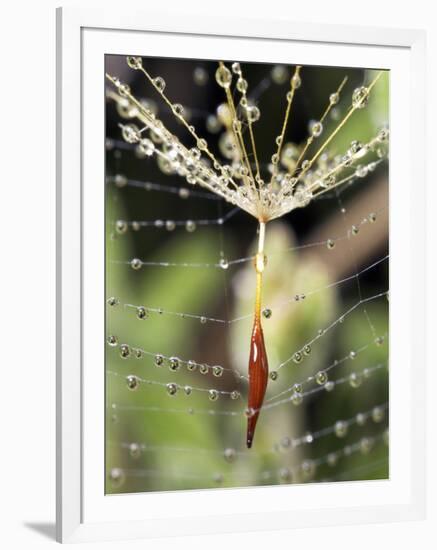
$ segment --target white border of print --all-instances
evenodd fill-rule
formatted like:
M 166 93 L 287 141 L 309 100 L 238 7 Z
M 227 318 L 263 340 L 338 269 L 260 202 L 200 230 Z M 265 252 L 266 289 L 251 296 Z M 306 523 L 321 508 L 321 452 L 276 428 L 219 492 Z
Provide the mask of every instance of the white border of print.
M 118 10 L 93 11 L 65 8 L 58 10 L 58 97 L 57 206 L 58 233 L 57 442 L 57 539 L 63 542 L 122 539 L 187 534 L 277 529 L 310 526 L 388 521 L 423 517 L 425 496 L 424 458 L 424 284 L 424 209 L 424 34 L 418 31 L 298 24 L 285 20 L 187 18 L 136 12 L 133 17 Z M 391 146 L 390 159 L 390 361 L 393 373 L 390 384 L 390 480 L 384 481 L 137 494 L 105 496 L 104 491 L 104 293 L 104 53 L 238 60 L 345 66 L 370 66 L 390 69 L 391 88 L 390 109 Z

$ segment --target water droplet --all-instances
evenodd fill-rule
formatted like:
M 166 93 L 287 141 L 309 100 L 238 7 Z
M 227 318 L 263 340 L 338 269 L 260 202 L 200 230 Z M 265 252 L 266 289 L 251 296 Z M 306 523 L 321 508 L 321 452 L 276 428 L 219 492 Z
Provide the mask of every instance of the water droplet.
M 224 65 L 220 65 L 216 71 L 215 76 L 216 80 L 219 85 L 220 86 L 226 89 L 230 87 L 232 80 L 232 75 L 228 68 Z
M 140 259 L 136 258 L 133 258 L 130 263 L 131 267 L 133 270 L 137 270 L 141 269 L 142 265 L 142 263 Z
M 385 414 L 384 409 L 381 407 L 377 406 L 372 409 L 372 419 L 375 423 L 379 423 L 383 421 Z
M 189 396 L 192 392 L 192 387 L 188 385 L 184 386 L 184 391 L 187 396 Z
M 334 428 L 335 435 L 340 438 L 344 438 L 347 434 L 348 430 L 348 425 L 345 421 L 341 420 L 340 420 L 335 423 Z
M 310 355 L 311 351 L 311 346 L 308 344 L 304 346 L 303 351 L 306 356 Z
M 293 386 L 293 391 L 296 393 L 302 393 L 303 389 L 302 384 L 298 383 L 295 383 Z
M 187 232 L 194 232 L 196 229 L 196 224 L 195 222 L 191 220 L 187 220 L 185 226 Z
M 126 344 L 121 344 L 120 347 L 120 355 L 122 358 L 126 358 L 129 357 L 130 353 L 130 347 Z
M 289 468 L 284 467 L 279 470 L 279 478 L 281 482 L 286 483 L 290 483 L 292 480 L 292 474 Z
M 237 390 L 233 390 L 230 395 L 230 396 L 232 400 L 236 400 L 239 399 L 241 394 Z
M 135 391 L 137 390 L 139 386 L 139 382 L 138 378 L 134 375 L 128 375 L 126 378 L 126 384 L 129 390 L 131 391 Z
M 362 381 L 362 377 L 359 373 L 353 372 L 349 375 L 349 383 L 352 388 L 357 388 L 360 386 L 361 386 Z
M 181 104 L 177 103 L 172 105 L 172 110 L 175 115 L 180 118 L 183 116 L 184 112 L 184 108 Z
M 379 142 L 383 142 L 387 140 L 389 136 L 389 131 L 387 128 L 384 128 L 380 129 L 377 135 L 377 139 Z
M 278 379 L 278 372 L 276 371 L 271 371 L 269 375 L 271 380 L 273 380 L 274 381 Z
M 141 349 L 140 348 L 136 348 L 135 350 L 134 348 L 134 353 L 136 358 L 139 359 L 141 359 L 143 357 L 143 353 Z
M 328 239 L 327 242 L 327 247 L 330 251 L 331 250 L 335 247 L 335 241 L 331 239 Z
M 169 368 L 171 371 L 175 371 L 179 370 L 180 366 L 180 359 L 177 357 L 170 357 L 169 360 Z
M 181 187 L 178 192 L 179 197 L 185 199 L 189 198 L 190 194 L 190 190 L 186 188 L 182 187 Z
M 203 364 L 201 366 L 200 364 L 199 370 L 200 374 L 205 375 L 207 375 L 209 371 L 209 369 L 207 365 Z
M 141 69 L 142 67 L 142 61 L 141 57 L 137 57 L 129 56 L 126 58 L 128 66 L 133 69 Z
M 171 220 L 167 220 L 165 223 L 165 228 L 166 226 L 167 231 L 172 231 L 174 230 L 176 226 L 175 222 Z
M 139 142 L 141 138 L 141 134 L 139 129 L 136 125 L 132 124 L 127 124 L 129 125 L 124 125 L 122 128 L 122 136 L 125 141 L 129 143 L 135 143 Z
M 218 399 L 219 395 L 218 391 L 214 389 L 210 389 L 208 392 L 209 399 L 212 401 L 216 401 Z
M 109 297 L 107 301 L 108 305 L 112 307 L 113 307 L 119 304 L 119 300 L 115 297 Z
M 193 76 L 194 83 L 200 86 L 204 86 L 207 82 L 209 77 L 207 71 L 202 67 L 197 67 L 194 69 Z
M 336 92 L 331 94 L 330 93 L 329 100 L 331 105 L 334 105 L 338 103 L 340 98 L 340 96 L 338 92 Z
M 367 106 L 369 98 L 369 93 L 368 88 L 367 88 L 363 86 L 357 88 L 353 91 L 352 98 L 352 104 L 354 108 L 361 109 Z
M 357 353 L 355 351 L 351 351 L 349 354 L 349 358 L 353 360 L 354 359 L 357 357 Z
M 123 220 L 117 220 L 115 225 L 115 229 L 118 234 L 125 234 L 128 228 L 128 223 Z
M 143 140 L 142 138 L 139 144 L 139 149 L 144 155 L 148 156 L 152 156 L 155 150 L 155 146 L 153 142 L 149 139 L 148 138 L 144 138 Z
M 237 81 L 237 85 L 236 86 L 238 91 L 245 94 L 246 93 L 248 88 L 248 84 L 246 80 L 245 79 L 240 77 Z
M 260 118 L 260 111 L 258 107 L 254 105 L 248 105 L 245 110 L 248 121 L 252 123 L 257 122 Z
M 204 151 L 207 150 L 208 145 L 205 139 L 201 138 L 202 139 L 198 139 L 196 144 L 198 148 L 200 151 Z
M 155 365 L 159 367 L 163 365 L 164 363 L 164 359 L 163 355 L 160 354 L 156 354 L 154 360 Z
M 280 85 L 285 83 L 288 77 L 289 73 L 286 67 L 282 65 L 277 65 L 272 68 L 271 73 L 271 77 L 274 83 Z
M 137 308 L 137 312 L 136 314 L 138 319 L 143 320 L 148 318 L 148 313 L 145 307 L 141 306 Z
M 200 318 L 200 323 L 202 324 L 206 324 L 207 322 L 207 318 L 203 316 L 201 317 Z
M 302 394 L 294 391 L 291 397 L 291 401 L 293 404 L 293 405 L 297 406 L 301 404 L 303 400 L 303 396 Z
M 323 129 L 323 125 L 321 122 L 317 121 L 314 121 L 310 123 L 310 132 L 313 137 L 319 137 L 322 133 Z
M 223 474 L 219 473 L 215 473 L 213 476 L 213 482 L 219 485 L 223 484 L 224 478 Z
M 132 221 L 131 225 L 133 230 L 135 231 L 139 231 L 141 227 L 139 222 L 135 221 Z
M 132 458 L 136 459 L 140 457 L 141 453 L 141 448 L 139 444 L 137 443 L 131 443 L 129 446 L 129 453 Z
M 191 372 L 195 371 L 197 369 L 197 365 L 194 360 L 189 360 L 187 363 L 187 370 Z
M 113 346 L 117 346 L 118 341 L 117 337 L 113 335 L 109 335 L 107 338 L 107 341 L 108 345 Z
M 360 450 L 362 454 L 368 454 L 372 448 L 373 442 L 372 438 L 367 437 L 363 437 L 360 441 Z
M 328 392 L 332 392 L 335 387 L 335 383 L 333 381 L 329 381 L 324 385 L 324 389 Z
M 310 166 L 311 164 L 309 160 L 304 160 L 302 163 L 302 170 L 306 171 Z
M 336 465 L 337 463 L 338 457 L 336 453 L 334 451 L 333 453 L 329 453 L 327 457 L 327 464 L 332 467 Z
M 157 90 L 162 93 L 164 90 L 166 86 L 166 84 L 165 80 L 161 77 L 157 76 L 159 77 L 154 78 L 152 82 Z
M 366 415 L 363 413 L 358 413 L 356 416 L 356 423 L 360 426 L 361 426 L 365 425 L 366 421 Z
M 293 361 L 296 363 L 300 363 L 302 360 L 302 353 L 299 351 L 298 351 L 294 353 L 293 357 Z
M 325 385 L 328 380 L 328 376 L 326 372 L 324 371 L 319 371 L 316 373 L 315 380 L 316 378 L 316 383 L 320 385 Z
M 224 458 L 227 461 L 225 462 L 231 463 L 235 461 L 237 455 L 235 449 L 231 448 L 226 448 L 223 454 Z
M 176 395 L 178 388 L 178 386 L 174 383 L 170 383 L 166 384 L 166 390 L 168 394 L 168 395 L 172 396 Z
M 113 179 L 114 183 L 117 186 L 115 187 L 121 188 L 125 187 L 127 185 L 128 181 L 126 176 L 120 174 L 116 174 Z
M 223 371 L 224 371 L 223 367 L 219 366 L 215 366 L 212 368 L 213 374 L 216 377 L 220 377 L 223 375 Z
M 314 462 L 311 460 L 304 460 L 301 466 L 302 473 L 305 479 L 309 479 L 314 476 L 316 470 L 316 466 Z
M 123 484 L 125 480 L 125 476 L 124 471 L 120 468 L 112 468 L 110 471 L 109 475 L 109 479 L 111 483 L 111 484 L 114 488 L 118 488 L 123 485 Z
M 366 177 L 368 173 L 368 169 L 366 165 L 358 165 L 355 170 L 355 175 L 358 177 L 362 178 Z
M 264 308 L 262 312 L 264 318 L 268 319 L 271 318 L 272 314 L 272 310 L 269 308 Z
M 298 75 L 300 74 L 294 74 L 291 80 L 291 85 L 293 89 L 298 89 L 301 85 L 301 77 Z
M 379 336 L 375 338 L 375 344 L 379 347 L 380 347 L 384 344 L 384 340 L 385 340 L 383 336 Z
M 219 262 L 220 269 L 227 270 L 229 266 L 229 263 L 227 259 L 223 258 L 221 258 Z

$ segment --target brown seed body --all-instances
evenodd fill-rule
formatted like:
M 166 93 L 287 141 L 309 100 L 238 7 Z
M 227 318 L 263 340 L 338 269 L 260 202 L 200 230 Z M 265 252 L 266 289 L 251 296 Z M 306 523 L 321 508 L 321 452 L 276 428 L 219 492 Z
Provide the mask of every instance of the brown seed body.
M 263 332 L 260 317 L 256 313 L 251 338 L 249 361 L 249 387 L 248 410 L 247 437 L 247 447 L 251 448 L 254 436 L 255 429 L 260 411 L 264 398 L 266 390 L 268 378 L 268 360 L 264 342 Z

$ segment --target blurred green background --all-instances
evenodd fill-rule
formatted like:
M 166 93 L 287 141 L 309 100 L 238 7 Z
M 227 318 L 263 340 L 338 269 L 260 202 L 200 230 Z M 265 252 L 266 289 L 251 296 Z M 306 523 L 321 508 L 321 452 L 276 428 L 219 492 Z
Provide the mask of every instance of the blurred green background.
M 109 82 L 106 104 L 106 295 L 120 302 L 115 306 L 107 305 L 106 334 L 116 338 L 118 346 L 106 345 L 106 493 L 115 493 L 244 486 L 309 481 L 369 479 L 388 478 L 388 444 L 380 437 L 388 427 L 387 410 L 381 417 L 369 414 L 363 426 L 353 422 L 343 438 L 333 433 L 293 446 L 289 441 L 349 419 L 388 401 L 388 368 L 380 368 L 356 387 L 347 382 L 305 397 L 299 407 L 289 402 L 261 412 L 252 450 L 245 450 L 246 419 L 243 414 L 247 396 L 247 383 L 226 370 L 221 377 L 188 371 L 184 364 L 177 372 L 155 366 L 153 354 L 136 358 L 133 348 L 236 370 L 246 376 L 256 276 L 251 262 L 237 263 L 224 270 L 218 268 L 145 266 L 135 271 L 126 263 L 135 257 L 147 262 L 218 263 L 221 255 L 230 260 L 251 255 L 255 249 L 257 221 L 241 211 L 221 225 L 198 226 L 193 233 L 178 225 L 173 231 L 153 227 L 117 232 L 116 221 L 218 219 L 233 208 L 220 200 L 166 193 L 129 185 L 120 188 L 113 182 L 116 174 L 137 181 L 187 188 L 184 178 L 162 172 L 153 158 L 142 158 L 134 146 L 122 142 L 119 124 L 126 112 L 114 103 Z M 365 179 L 267 225 L 266 252 L 268 257 L 263 303 L 273 311 L 271 318 L 262 320 L 271 371 L 360 300 L 356 278 L 330 288 L 328 284 L 353 275 L 388 254 L 388 167 L 386 161 Z M 388 300 L 384 297 L 357 308 L 312 345 L 311 353 L 298 364 L 291 361 L 278 371 L 278 379 L 269 381 L 266 400 L 365 346 L 363 351 L 329 370 L 329 380 L 336 380 L 388 361 Z M 224 162 L 220 143 L 225 130 L 213 117 L 225 94 L 214 82 L 215 62 L 143 58 L 143 64 L 152 75 L 165 78 L 168 96 L 188 108 L 191 122 Z M 373 79 L 375 71 L 342 68 L 302 67 L 302 85 L 296 95 L 286 142 L 300 144 L 307 138 L 309 121 L 318 120 L 344 75 L 349 76 L 340 103 L 327 123 L 332 129 L 349 104 L 353 89 Z M 248 98 L 261 109 L 261 119 L 254 127 L 259 156 L 265 175 L 282 122 L 291 68 L 242 62 L 243 72 L 249 83 Z M 373 90 L 368 108 L 356 112 L 329 149 L 334 154 L 345 152 L 353 139 L 366 143 L 388 119 L 389 75 L 385 73 Z M 124 56 L 106 56 L 106 70 L 130 85 L 133 93 L 153 107 L 166 126 L 188 146 L 195 145 L 139 71 L 128 69 Z M 173 397 L 161 385 L 141 384 L 135 392 L 128 389 L 125 378 L 131 374 L 150 381 L 241 392 L 241 399 L 233 400 L 226 394 L 211 403 L 206 392 L 193 391 L 188 397 L 181 388 Z M 384 261 L 359 276 L 360 292 L 363 299 L 388 290 L 388 261 Z M 129 304 L 222 319 L 246 318 L 228 325 L 150 312 L 145 320 L 138 320 L 135 309 L 123 306 Z M 359 235 L 339 240 L 332 251 L 323 245 L 289 250 L 300 246 L 346 235 L 352 224 L 360 225 Z M 318 459 L 349 445 L 334 464 L 316 464 Z M 121 358 L 119 345 L 130 345 L 130 356 Z M 377 213 L 376 223 L 363 222 L 372 211 Z M 375 345 L 375 336 L 385 336 L 383 346 Z M 313 381 L 304 386 L 304 392 L 318 387 Z M 376 437 L 370 451 L 364 438 Z M 294 295 L 310 294 L 296 302 Z

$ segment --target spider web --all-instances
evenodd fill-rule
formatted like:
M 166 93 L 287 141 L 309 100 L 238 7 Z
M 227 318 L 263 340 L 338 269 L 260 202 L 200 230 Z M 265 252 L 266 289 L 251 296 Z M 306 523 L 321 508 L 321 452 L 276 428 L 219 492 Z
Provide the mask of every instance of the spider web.
M 245 449 L 246 412 L 248 387 L 247 368 L 255 286 L 256 219 L 199 186 L 190 186 L 164 163 L 148 158 L 137 145 L 122 141 L 119 125 L 132 117 L 131 107 L 108 87 L 106 100 L 106 296 L 106 476 L 108 493 L 136 492 L 388 478 L 388 193 L 387 162 L 379 153 L 367 164 L 364 175 L 354 168 L 342 184 L 301 208 L 267 225 L 265 287 L 263 293 L 263 324 L 271 374 L 253 448 Z M 143 60 L 151 74 L 165 76 L 167 86 L 184 106 L 189 120 L 225 161 L 228 139 L 219 115 L 224 96 L 214 83 L 215 62 L 147 58 Z M 268 171 L 276 133 L 281 122 L 281 105 L 293 68 L 261 64 L 243 64 L 249 82 L 248 99 L 262 111 L 256 130 L 262 171 Z M 305 142 L 308 123 L 318 118 L 324 101 L 346 73 L 349 78 L 345 93 L 369 80 L 368 71 L 332 68 L 302 67 L 302 83 L 286 140 L 288 144 Z M 136 72 L 128 68 L 124 56 L 106 56 L 107 71 L 127 82 L 143 103 L 160 115 L 167 128 L 185 142 L 184 130 Z M 341 154 L 353 139 L 369 140 L 385 120 L 388 91 L 382 87 L 363 114 L 330 145 L 332 153 Z M 342 102 L 331 112 L 328 124 L 335 126 L 344 107 Z

